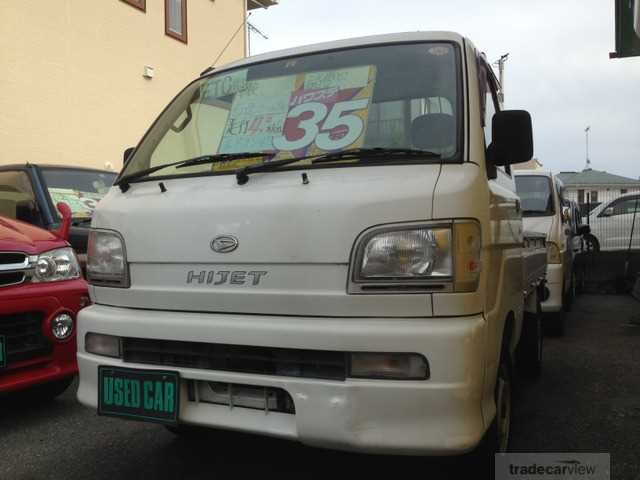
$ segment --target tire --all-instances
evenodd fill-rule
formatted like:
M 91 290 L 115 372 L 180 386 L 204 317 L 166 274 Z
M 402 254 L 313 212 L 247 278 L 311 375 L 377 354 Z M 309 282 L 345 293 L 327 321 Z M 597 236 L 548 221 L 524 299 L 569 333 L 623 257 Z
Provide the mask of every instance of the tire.
M 538 300 L 536 313 L 525 312 L 524 316 L 521 336 L 516 353 L 518 372 L 527 379 L 535 379 L 539 377 L 542 369 L 543 334 L 541 308 Z
M 478 457 L 490 458 L 492 464 L 494 453 L 503 453 L 508 451 L 510 436 L 512 409 L 512 386 L 511 363 L 509 359 L 508 350 L 502 353 L 495 386 L 494 397 L 496 405 L 496 416 L 493 421 L 475 452 Z
M 544 328 L 545 334 L 555 337 L 560 337 L 564 336 L 565 332 L 565 319 L 566 315 L 564 309 L 559 312 L 547 314 L 544 320 Z
M 600 247 L 598 239 L 592 234 L 585 234 L 587 235 L 583 235 L 583 240 L 585 241 L 586 245 L 587 251 L 595 252 L 599 252 L 600 251 Z
M 572 272 L 571 277 L 571 282 L 567 291 L 563 297 L 563 308 L 565 312 L 571 312 L 572 310 L 576 295 L 576 277 L 575 272 Z
M 576 286 L 575 290 L 576 294 L 577 295 L 581 294 L 585 292 L 585 278 L 584 265 L 581 265 L 581 267 L 579 271 L 576 275 Z

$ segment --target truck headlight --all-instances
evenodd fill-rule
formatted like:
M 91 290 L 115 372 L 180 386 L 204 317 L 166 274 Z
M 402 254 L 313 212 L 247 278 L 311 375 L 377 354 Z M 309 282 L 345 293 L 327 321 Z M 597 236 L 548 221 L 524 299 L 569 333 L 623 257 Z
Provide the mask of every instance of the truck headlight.
M 420 228 L 407 230 L 391 231 L 375 234 L 365 241 L 358 273 L 358 279 L 383 279 L 406 278 L 410 279 L 436 277 L 448 277 L 452 276 L 451 245 L 451 230 L 447 228 Z
M 440 222 L 432 224 L 409 224 L 376 228 L 362 234 L 356 242 L 356 248 L 353 256 L 351 282 L 349 288 L 349 293 L 368 293 L 420 291 L 435 288 L 462 292 L 473 291 L 477 288 L 481 266 L 480 260 L 481 246 L 480 226 L 476 221 L 458 221 Z
M 31 279 L 32 282 L 36 283 L 51 282 L 76 279 L 80 277 L 80 265 L 72 248 L 66 247 L 45 252 L 37 256 L 34 266 L 34 273 Z
M 117 232 L 109 230 L 96 230 L 90 230 L 88 241 L 87 256 L 87 279 L 91 285 L 125 288 L 129 287 L 129 282 L 125 246 L 121 235 Z

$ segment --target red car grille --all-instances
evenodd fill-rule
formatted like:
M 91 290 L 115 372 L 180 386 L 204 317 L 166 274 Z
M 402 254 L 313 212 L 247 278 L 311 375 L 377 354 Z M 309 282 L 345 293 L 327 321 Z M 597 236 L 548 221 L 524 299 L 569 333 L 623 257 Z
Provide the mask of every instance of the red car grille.
M 14 363 L 32 359 L 48 355 L 52 352 L 52 345 L 43 334 L 42 327 L 44 316 L 41 312 L 27 312 L 7 315 L 0 315 L 0 336 L 5 336 L 6 348 L 6 360 L 9 367 Z
M 0 287 L 19 284 L 25 281 L 26 277 L 26 271 L 29 267 L 29 261 L 26 254 L 17 252 L 0 252 Z

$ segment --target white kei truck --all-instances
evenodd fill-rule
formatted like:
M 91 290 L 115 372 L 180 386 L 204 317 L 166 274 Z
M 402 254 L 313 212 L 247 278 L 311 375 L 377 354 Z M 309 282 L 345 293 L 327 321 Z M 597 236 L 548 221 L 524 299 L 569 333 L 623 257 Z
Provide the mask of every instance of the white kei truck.
M 546 283 L 541 309 L 545 317 L 545 329 L 548 333 L 559 336 L 565 333 L 565 313 L 570 311 L 576 295 L 576 273 L 574 269 L 575 254 L 579 249 L 582 235 L 588 233 L 589 227 L 578 224 L 575 233 L 572 227 L 571 209 L 566 206 L 563 200 L 563 183 L 550 172 L 539 170 L 518 170 L 515 174 L 516 190 L 521 200 L 524 228 L 529 232 L 536 232 L 545 236 L 548 256 L 547 262 Z
M 325 43 L 256 56 L 204 72 L 175 97 L 134 149 L 127 149 L 124 170 L 94 213 L 89 243 L 87 272 L 93 304 L 80 312 L 78 332 L 79 401 L 104 415 L 163 423 L 174 432 L 187 435 L 196 426 L 240 431 L 300 441 L 307 445 L 360 452 L 414 455 L 454 455 L 476 450 L 505 451 L 508 446 L 514 372 L 537 374 L 540 368 L 542 343 L 539 306 L 546 265 L 545 237 L 526 234 L 509 164 L 530 160 L 533 151 L 531 117 L 524 111 L 500 111 L 496 79 L 482 54 L 465 37 L 449 32 L 393 34 Z

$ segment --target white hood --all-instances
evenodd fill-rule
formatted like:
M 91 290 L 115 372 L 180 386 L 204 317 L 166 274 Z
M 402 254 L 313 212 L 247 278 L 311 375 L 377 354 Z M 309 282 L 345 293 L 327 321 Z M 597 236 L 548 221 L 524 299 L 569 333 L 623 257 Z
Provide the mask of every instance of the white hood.
M 146 308 L 286 314 L 345 314 L 348 303 L 369 301 L 360 296 L 346 295 L 349 259 L 355 239 L 364 230 L 377 224 L 431 219 L 432 196 L 439 165 L 396 165 L 391 166 L 317 169 L 307 170 L 309 184 L 303 184 L 300 171 L 253 173 L 247 185 L 238 185 L 234 175 L 184 178 L 163 181 L 167 191 L 162 194 L 157 181 L 136 183 L 124 194 L 115 186 L 101 202 L 93 217 L 93 227 L 119 231 L 124 238 L 131 275 L 131 289 L 97 288 L 93 292 L 99 303 Z M 402 303 L 416 306 L 416 316 L 428 314 L 428 295 L 386 295 L 384 305 L 370 301 L 371 309 L 359 307 L 363 314 L 383 315 Z M 203 271 L 269 272 L 261 277 L 258 286 L 251 283 L 213 285 L 192 280 Z M 212 240 L 218 235 L 232 235 L 238 239 L 238 249 L 229 253 L 215 253 L 211 247 Z M 193 272 L 191 283 L 187 282 L 188 272 Z

